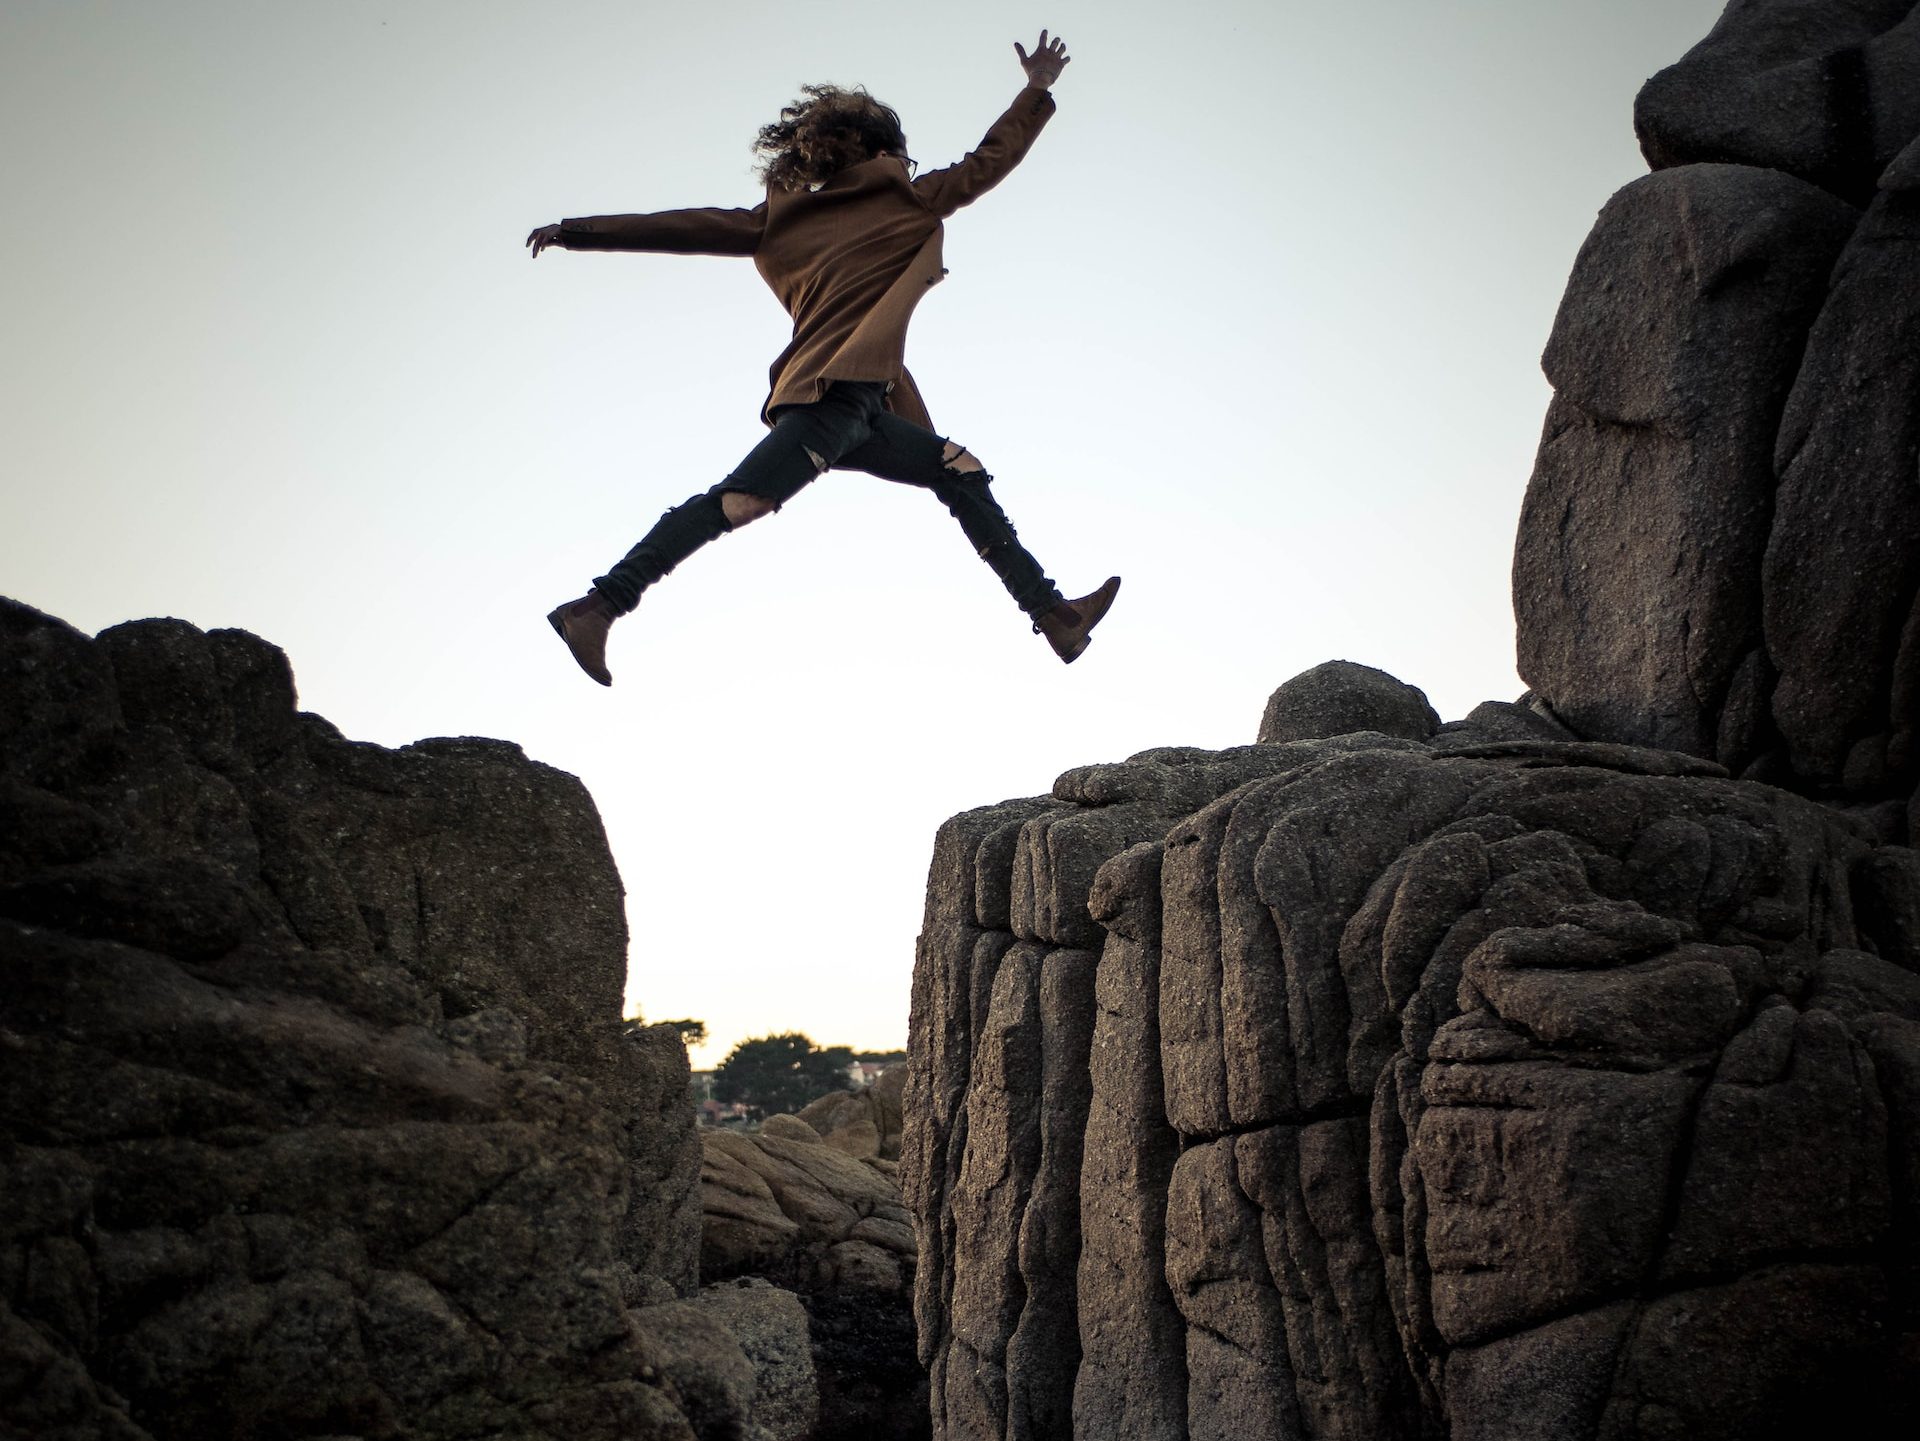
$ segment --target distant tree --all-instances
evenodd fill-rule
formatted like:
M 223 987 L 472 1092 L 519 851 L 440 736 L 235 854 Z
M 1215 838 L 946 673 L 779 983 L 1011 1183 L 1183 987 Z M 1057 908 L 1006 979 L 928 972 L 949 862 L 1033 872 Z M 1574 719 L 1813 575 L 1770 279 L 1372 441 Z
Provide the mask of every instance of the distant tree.
M 714 1098 L 722 1102 L 740 1102 L 767 1114 L 796 1111 L 815 1098 L 850 1087 L 847 1069 L 854 1059 L 848 1046 L 818 1048 L 803 1033 L 791 1032 L 747 1040 L 737 1044 L 714 1073 Z
M 909 1058 L 906 1050 L 893 1050 L 882 1052 L 863 1052 L 855 1054 L 854 1060 L 866 1064 L 891 1065 L 905 1062 Z
M 664 1024 L 672 1027 L 680 1033 L 683 1043 L 690 1046 L 703 1043 L 707 1037 L 706 1022 L 695 1019 L 684 1019 L 655 1023 L 647 1022 L 639 1012 L 624 1017 L 624 1025 L 632 1029 L 642 1029 L 652 1024 Z

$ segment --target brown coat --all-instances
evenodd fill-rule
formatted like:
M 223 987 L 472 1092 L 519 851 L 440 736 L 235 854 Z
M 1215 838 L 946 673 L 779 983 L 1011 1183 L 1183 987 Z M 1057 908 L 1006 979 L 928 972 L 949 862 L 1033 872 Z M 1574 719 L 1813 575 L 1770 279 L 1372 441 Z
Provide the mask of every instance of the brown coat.
M 793 340 L 772 365 L 763 420 L 774 406 L 818 401 L 833 380 L 888 381 L 890 410 L 930 430 L 933 425 L 904 362 L 904 338 L 918 300 L 946 274 L 942 261 L 943 219 L 996 185 L 1022 159 L 1056 107 L 1048 90 L 1028 86 L 990 129 L 979 147 L 953 166 L 911 179 L 903 160 L 888 156 L 851 166 L 815 189 L 769 190 L 766 200 L 752 209 L 713 208 L 569 219 L 561 223 L 559 243 L 569 250 L 623 250 L 748 256 L 794 320 Z

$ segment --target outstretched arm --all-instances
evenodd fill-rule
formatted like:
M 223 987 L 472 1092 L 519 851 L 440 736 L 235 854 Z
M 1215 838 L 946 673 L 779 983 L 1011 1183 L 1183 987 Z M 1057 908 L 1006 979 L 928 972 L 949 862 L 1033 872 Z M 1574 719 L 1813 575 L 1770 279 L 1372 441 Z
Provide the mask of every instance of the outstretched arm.
M 750 256 L 756 252 L 764 225 L 765 203 L 750 209 L 700 208 L 641 214 L 575 218 L 538 228 L 529 234 L 526 244 L 535 258 L 549 245 L 571 250 L 615 250 Z
M 990 128 L 980 146 L 955 165 L 923 175 L 913 183 L 915 189 L 939 215 L 947 216 L 993 187 L 1020 162 L 1056 108 L 1049 89 L 1070 59 L 1061 40 L 1043 30 L 1031 56 L 1018 41 L 1014 46 L 1028 83 L 1008 110 Z

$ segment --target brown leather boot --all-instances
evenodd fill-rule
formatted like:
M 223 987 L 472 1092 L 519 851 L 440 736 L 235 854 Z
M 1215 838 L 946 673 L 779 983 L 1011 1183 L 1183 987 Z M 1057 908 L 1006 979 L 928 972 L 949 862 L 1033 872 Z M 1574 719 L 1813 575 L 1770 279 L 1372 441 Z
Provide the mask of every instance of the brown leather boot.
M 1063 662 L 1071 663 L 1085 650 L 1090 641 L 1089 633 L 1109 609 L 1121 584 L 1120 577 L 1111 577 L 1095 592 L 1076 600 L 1064 602 L 1035 619 L 1035 631 L 1044 635 Z
M 556 608 L 547 617 L 556 632 L 567 645 L 575 660 L 588 675 L 603 686 L 611 686 L 612 678 L 605 662 L 605 649 L 610 627 L 619 614 L 605 597 L 596 590 Z

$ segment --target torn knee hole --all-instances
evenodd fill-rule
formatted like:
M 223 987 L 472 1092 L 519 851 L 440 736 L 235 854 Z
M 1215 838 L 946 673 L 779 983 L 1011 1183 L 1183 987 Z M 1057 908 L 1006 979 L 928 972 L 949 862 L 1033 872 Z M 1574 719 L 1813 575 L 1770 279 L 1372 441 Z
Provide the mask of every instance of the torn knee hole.
M 802 447 L 818 473 L 824 473 L 828 468 L 828 462 L 822 455 L 808 447 Z
M 942 466 L 949 473 L 955 475 L 972 475 L 982 473 L 984 468 L 980 461 L 962 446 L 948 440 L 943 447 Z
M 780 508 L 776 502 L 751 492 L 727 490 L 721 493 L 720 500 L 722 514 L 729 528 L 745 524 L 776 511 Z

